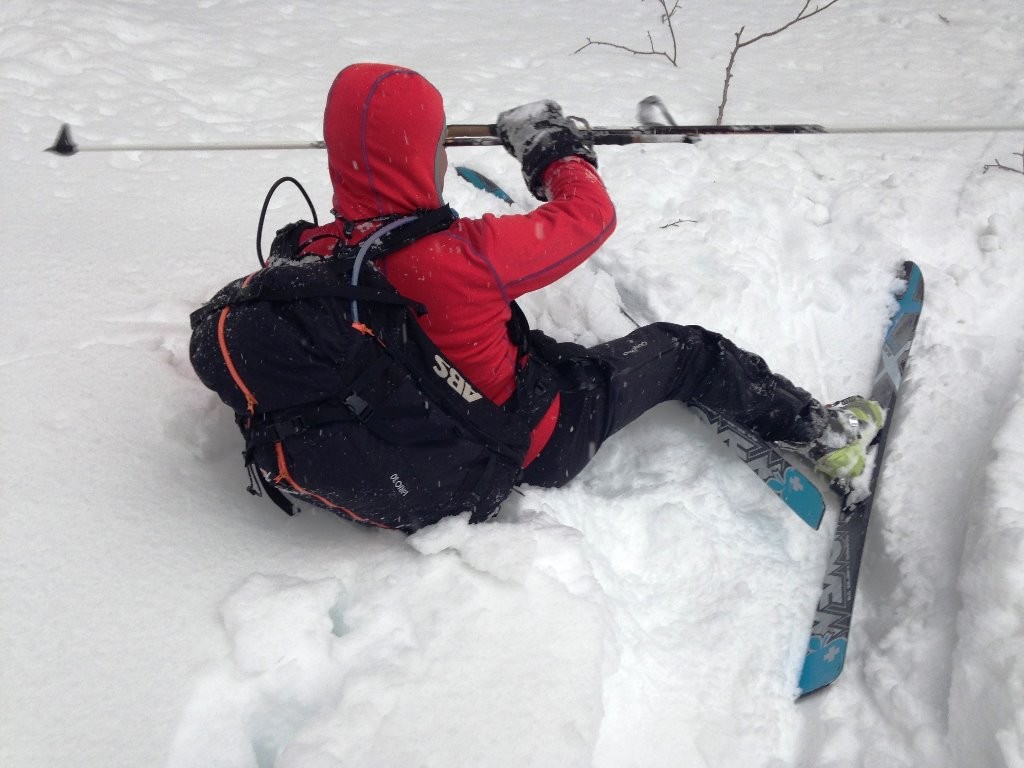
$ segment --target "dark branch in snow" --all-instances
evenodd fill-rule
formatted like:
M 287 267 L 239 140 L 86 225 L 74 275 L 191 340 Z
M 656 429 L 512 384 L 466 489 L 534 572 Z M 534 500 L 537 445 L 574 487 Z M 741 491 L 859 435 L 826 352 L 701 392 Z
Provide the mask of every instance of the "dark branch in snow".
M 1012 153 L 1021 158 L 1021 168 L 1015 168 L 1002 164 L 1000 160 L 996 159 L 994 163 L 985 165 L 983 172 L 987 172 L 990 168 L 997 168 L 1024 175 L 1024 151 Z
M 811 0 L 806 0 L 798 15 L 787 23 L 777 29 L 763 33 L 744 41 L 742 36 L 746 26 L 741 27 L 735 34 L 736 41 L 730 55 L 726 69 L 721 102 L 719 107 L 716 125 L 722 125 L 724 117 L 724 110 L 727 102 L 728 92 L 732 77 L 732 72 L 736 57 L 740 49 L 766 38 L 774 36 L 784 31 L 800 21 L 810 18 L 822 12 L 835 4 L 839 0 L 832 0 L 821 6 L 815 6 L 813 11 L 808 12 Z
M 657 0 L 662 8 L 661 23 L 667 25 L 671 43 L 671 52 L 656 49 L 651 32 L 647 31 L 649 50 L 640 50 L 616 43 L 596 40 L 587 37 L 587 42 L 573 53 L 576 54 L 592 45 L 610 47 L 628 52 L 637 55 L 651 55 L 664 57 L 674 66 L 678 66 L 677 61 L 678 50 L 676 37 L 672 22 L 672 17 L 678 10 L 680 6 L 680 0 L 676 0 L 670 10 L 667 0 Z

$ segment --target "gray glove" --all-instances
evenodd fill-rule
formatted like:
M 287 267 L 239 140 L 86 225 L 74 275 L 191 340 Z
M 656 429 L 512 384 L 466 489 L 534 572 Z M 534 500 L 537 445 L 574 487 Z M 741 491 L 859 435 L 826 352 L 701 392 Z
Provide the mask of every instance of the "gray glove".
M 597 158 L 591 141 L 583 136 L 575 125 L 565 117 L 559 104 L 549 99 L 526 104 L 500 113 L 496 122 L 497 134 L 508 151 L 520 161 L 525 182 L 533 195 L 541 201 L 548 199 L 542 181 L 544 170 L 554 161 L 572 155 L 580 156 L 597 168 Z

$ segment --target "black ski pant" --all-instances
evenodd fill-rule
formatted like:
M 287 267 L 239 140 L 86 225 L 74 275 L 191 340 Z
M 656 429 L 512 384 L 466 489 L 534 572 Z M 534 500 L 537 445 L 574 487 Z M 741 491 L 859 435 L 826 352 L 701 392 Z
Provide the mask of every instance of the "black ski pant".
M 648 410 L 665 401 L 699 402 L 767 439 L 805 442 L 815 438 L 812 410 L 819 406 L 810 394 L 770 370 L 762 358 L 741 349 L 721 335 L 696 326 L 658 323 L 640 328 L 622 338 L 587 349 L 579 345 L 556 342 L 534 331 L 534 352 L 554 366 L 559 376 L 560 412 L 554 434 L 535 460 L 524 471 L 522 482 L 541 487 L 557 487 L 566 484 L 588 464 L 604 441 Z

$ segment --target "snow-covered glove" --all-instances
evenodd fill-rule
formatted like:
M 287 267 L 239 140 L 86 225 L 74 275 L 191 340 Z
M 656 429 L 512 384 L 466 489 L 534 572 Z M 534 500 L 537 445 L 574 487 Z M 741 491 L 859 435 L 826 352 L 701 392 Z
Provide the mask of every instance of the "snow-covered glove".
M 542 201 L 548 199 L 543 184 L 543 173 L 550 164 L 556 160 L 573 155 L 580 156 L 597 168 L 597 157 L 591 141 L 583 136 L 573 122 L 565 117 L 559 104 L 550 100 L 542 100 L 523 105 L 500 113 L 496 121 L 496 131 L 504 146 L 522 165 L 523 177 L 532 194 Z

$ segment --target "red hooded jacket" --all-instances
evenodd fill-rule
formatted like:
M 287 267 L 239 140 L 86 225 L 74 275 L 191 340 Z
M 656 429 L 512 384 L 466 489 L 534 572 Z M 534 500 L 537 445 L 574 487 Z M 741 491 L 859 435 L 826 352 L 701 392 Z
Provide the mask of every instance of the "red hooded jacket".
M 449 229 L 423 238 L 383 259 L 378 265 L 399 292 L 428 309 L 419 322 L 432 341 L 484 396 L 500 406 L 512 396 L 520 361 L 506 325 L 511 315 L 510 302 L 523 294 L 549 285 L 582 263 L 610 236 L 615 226 L 615 209 L 594 167 L 579 157 L 568 157 L 552 163 L 544 173 L 548 201 L 530 213 L 457 220 Z M 355 244 L 380 225 L 374 218 L 440 207 L 446 159 L 443 143 L 446 127 L 442 96 L 424 77 L 408 69 L 384 64 L 356 64 L 341 71 L 333 83 L 325 108 L 324 129 L 336 220 L 302 233 L 301 244 L 304 253 L 328 255 L 339 238 Z M 559 411 L 558 397 L 534 429 L 524 466 L 534 459 L 552 435 Z

